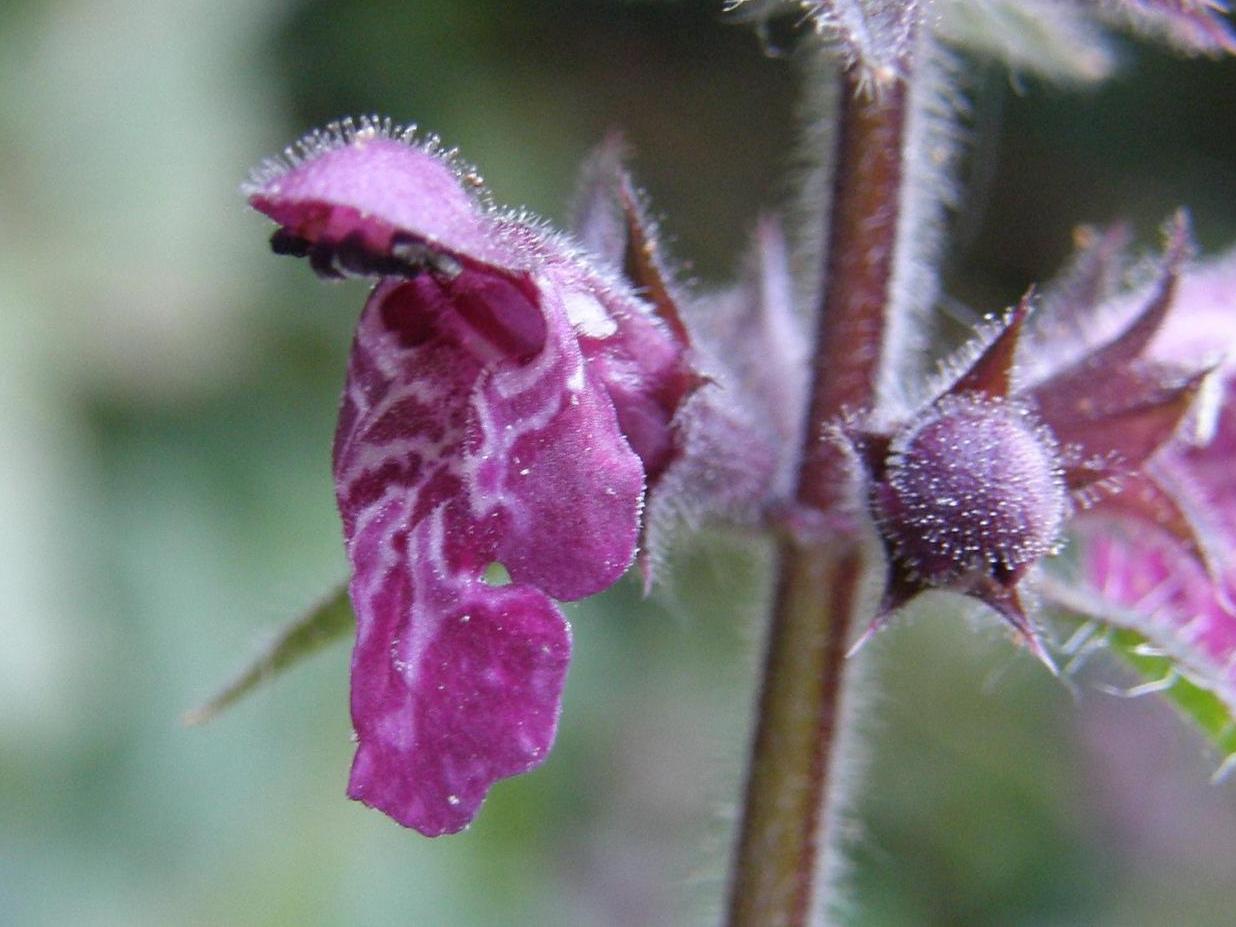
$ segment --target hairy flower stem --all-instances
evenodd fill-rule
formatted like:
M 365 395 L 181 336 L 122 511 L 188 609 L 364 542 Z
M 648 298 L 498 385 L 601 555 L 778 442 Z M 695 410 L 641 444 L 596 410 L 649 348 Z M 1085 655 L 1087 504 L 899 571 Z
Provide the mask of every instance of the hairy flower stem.
M 740 843 L 734 871 L 728 924 L 732 927 L 796 927 L 809 923 L 820 848 L 826 845 L 821 825 L 828 786 L 832 747 L 837 731 L 840 680 L 845 648 L 844 629 L 855 609 L 861 566 L 858 550 L 831 546 L 801 546 L 788 542 L 781 551 L 780 579 L 776 597 L 760 705 L 759 725 L 749 776 Z
M 728 927 L 800 927 L 815 922 L 815 911 L 828 903 L 820 897 L 825 871 L 821 857 L 829 848 L 830 801 L 837 784 L 834 776 L 846 645 L 858 609 L 864 576 L 863 558 L 855 537 L 842 535 L 822 540 L 787 539 L 781 544 L 777 590 L 771 618 L 755 739 L 732 878 Z M 861 87 L 857 68 L 843 74 L 825 255 L 824 286 L 816 340 L 812 393 L 795 501 L 807 512 L 840 513 L 848 483 L 842 449 L 822 439 L 823 429 L 845 411 L 872 405 L 883 353 L 900 212 L 908 87 L 898 78 L 872 96 Z

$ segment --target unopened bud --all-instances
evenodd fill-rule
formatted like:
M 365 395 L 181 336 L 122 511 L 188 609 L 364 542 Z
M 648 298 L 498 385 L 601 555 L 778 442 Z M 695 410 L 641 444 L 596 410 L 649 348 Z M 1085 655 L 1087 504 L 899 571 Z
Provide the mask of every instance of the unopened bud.
M 892 439 L 885 480 L 874 487 L 874 503 L 882 533 L 903 567 L 930 585 L 944 584 L 974 570 L 1005 577 L 1056 548 L 1069 505 L 1053 439 L 1048 431 L 1015 403 L 970 397 L 945 399 L 931 409 L 930 417 L 906 427 Z

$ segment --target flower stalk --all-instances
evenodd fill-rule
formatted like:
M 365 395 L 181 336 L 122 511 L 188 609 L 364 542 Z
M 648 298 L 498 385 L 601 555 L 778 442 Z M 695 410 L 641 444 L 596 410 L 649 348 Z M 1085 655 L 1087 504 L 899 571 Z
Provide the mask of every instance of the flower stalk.
M 801 927 L 814 921 L 825 885 L 836 777 L 836 755 L 847 666 L 843 657 L 862 602 L 865 569 L 863 553 L 853 532 L 832 532 L 827 539 L 790 536 L 781 541 L 776 594 L 770 624 L 755 738 L 732 877 L 727 927 Z M 795 499 L 807 523 L 822 515 L 831 526 L 843 521 L 849 482 L 844 448 L 823 438 L 825 428 L 846 412 L 870 407 L 875 397 L 884 350 L 901 208 L 906 141 L 909 61 L 904 62 L 899 75 L 872 90 L 859 66 L 848 68 L 842 75 L 833 173 L 824 262 L 809 408 Z

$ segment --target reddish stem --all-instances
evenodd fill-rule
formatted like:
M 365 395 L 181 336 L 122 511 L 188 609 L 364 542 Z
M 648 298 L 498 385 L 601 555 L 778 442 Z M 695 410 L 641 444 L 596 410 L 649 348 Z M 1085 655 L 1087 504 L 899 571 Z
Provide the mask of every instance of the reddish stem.
M 874 397 L 883 350 L 889 290 L 893 274 L 901 187 L 907 86 L 898 80 L 873 99 L 860 89 L 854 71 L 849 71 L 843 82 L 824 274 L 825 285 L 817 325 L 812 392 L 798 488 L 798 502 L 821 511 L 831 511 L 841 502 L 846 484 L 843 455 L 835 444 L 820 440 L 822 427 L 846 411 L 868 409 Z
M 853 537 L 843 536 L 812 544 L 790 538 L 781 544 L 777 590 L 770 626 L 756 733 L 734 866 L 727 923 L 731 927 L 805 927 L 818 903 L 822 851 L 828 846 L 826 807 L 833 784 L 845 648 L 857 608 L 864 571 L 861 553 Z M 821 439 L 824 427 L 848 410 L 869 409 L 874 399 L 883 351 L 901 196 L 907 86 L 899 79 L 874 98 L 861 91 L 856 69 L 843 74 L 835 166 L 809 413 L 796 499 L 803 508 L 826 513 L 842 511 L 848 482 L 842 449 Z

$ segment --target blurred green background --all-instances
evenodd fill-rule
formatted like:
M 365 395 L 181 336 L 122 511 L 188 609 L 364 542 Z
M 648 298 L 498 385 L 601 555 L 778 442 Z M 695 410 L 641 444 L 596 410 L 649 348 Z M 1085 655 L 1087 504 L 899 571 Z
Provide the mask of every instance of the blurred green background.
M 314 659 L 203 729 L 182 729 L 177 717 L 223 682 L 277 627 L 345 573 L 327 463 L 336 399 L 364 285 L 321 286 L 305 267 L 267 252 L 268 224 L 247 211 L 236 189 L 250 166 L 310 128 L 344 114 L 377 111 L 440 133 L 480 167 L 498 198 L 561 219 L 579 160 L 607 129 L 621 126 L 688 273 L 709 284 L 725 281 L 759 210 L 784 204 L 792 165 L 794 69 L 706 3 L 215 0 L 9 0 L 0 11 L 0 925 L 706 925 L 718 906 L 746 741 L 766 570 L 765 552 L 734 538 L 706 536 L 682 549 L 662 590 L 644 602 L 633 580 L 570 609 L 577 645 L 557 748 L 540 772 L 500 784 L 469 833 L 430 842 L 343 798 L 350 753 L 345 646 Z M 880 638 L 866 655 L 876 685 L 864 713 L 869 736 L 852 833 L 854 925 L 1230 925 L 1236 921 L 1236 787 L 1205 784 L 1218 761 L 1159 704 L 1102 695 L 1085 675 L 1073 694 L 1012 648 L 989 620 L 964 621 L 946 601 Z M 1131 47 L 1122 77 L 1100 91 L 1064 93 L 975 64 L 970 205 L 959 218 L 946 278 L 963 305 L 997 309 L 1060 263 L 1074 222 L 1129 217 L 1146 237 L 1178 202 L 1191 204 L 1204 245 L 1236 240 L 1236 66 L 1180 60 Z

